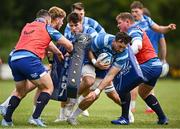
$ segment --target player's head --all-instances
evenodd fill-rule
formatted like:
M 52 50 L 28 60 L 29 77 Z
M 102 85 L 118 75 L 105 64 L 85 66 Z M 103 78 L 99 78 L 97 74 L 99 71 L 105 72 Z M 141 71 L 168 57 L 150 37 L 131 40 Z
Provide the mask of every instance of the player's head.
M 112 45 L 114 46 L 112 46 L 115 51 L 117 52 L 121 52 L 127 47 L 128 43 L 130 43 L 132 39 L 127 33 L 123 32 L 118 32 L 115 37 L 115 39 Z
M 67 21 L 69 24 L 71 32 L 76 34 L 82 32 L 83 28 L 82 21 L 82 17 L 78 14 L 74 12 L 70 13 L 67 17 Z
M 71 8 L 72 12 L 78 13 L 82 18 L 85 16 L 85 12 L 83 3 L 79 2 L 75 3 L 74 3 Z
M 151 15 L 150 11 L 146 8 L 143 8 L 143 14 L 150 17 Z
M 135 1 L 130 5 L 131 11 L 131 13 L 135 19 L 136 20 L 140 20 L 143 14 L 143 8 L 144 8 L 142 3 L 139 1 Z
M 52 23 L 51 22 L 51 17 L 48 11 L 43 9 L 39 10 L 36 14 L 36 18 L 43 18 L 46 22 L 48 24 Z
M 126 12 L 121 12 L 123 13 L 118 14 L 116 18 L 117 24 L 118 29 L 122 32 L 127 32 L 128 28 L 134 23 L 134 19 L 132 15 L 130 13 Z
M 50 13 L 52 21 L 51 20 L 51 25 L 56 29 L 60 29 L 63 24 L 63 21 L 66 16 L 66 12 L 62 9 L 58 7 L 54 6 L 50 8 L 48 12 Z

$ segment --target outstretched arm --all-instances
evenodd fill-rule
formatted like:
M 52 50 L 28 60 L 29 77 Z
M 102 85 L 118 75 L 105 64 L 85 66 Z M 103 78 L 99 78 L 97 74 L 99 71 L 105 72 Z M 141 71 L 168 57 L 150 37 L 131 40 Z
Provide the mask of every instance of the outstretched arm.
M 172 30 L 175 30 L 176 28 L 176 24 L 172 23 L 167 26 L 161 26 L 157 24 L 153 24 L 152 29 L 157 32 L 164 33 L 166 33 Z

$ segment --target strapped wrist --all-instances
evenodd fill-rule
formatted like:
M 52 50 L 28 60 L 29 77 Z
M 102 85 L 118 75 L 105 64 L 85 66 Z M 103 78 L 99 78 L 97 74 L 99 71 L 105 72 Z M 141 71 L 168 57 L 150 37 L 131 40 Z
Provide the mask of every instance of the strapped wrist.
M 97 60 L 93 58 L 91 61 L 93 65 L 95 65 L 97 61 Z
M 96 90 L 94 91 L 96 95 L 99 95 L 101 91 L 99 90 L 101 89 L 96 88 L 98 89 L 94 89 Z

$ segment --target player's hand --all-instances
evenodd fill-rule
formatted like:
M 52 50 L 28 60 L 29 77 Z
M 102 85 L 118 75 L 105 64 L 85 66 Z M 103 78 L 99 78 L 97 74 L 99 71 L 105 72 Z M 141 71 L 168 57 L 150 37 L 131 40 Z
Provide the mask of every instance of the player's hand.
M 95 65 L 96 67 L 102 70 L 105 70 L 110 68 L 110 65 L 106 65 L 102 63 L 99 61 L 97 61 Z
M 62 52 L 59 52 L 57 55 L 59 61 L 60 61 L 64 60 L 64 56 L 63 56 Z
M 87 100 L 95 100 L 97 96 L 95 92 L 93 91 L 89 93 L 86 97 Z
M 171 23 L 171 24 L 168 25 L 169 29 L 171 30 L 175 30 L 176 28 L 176 24 Z

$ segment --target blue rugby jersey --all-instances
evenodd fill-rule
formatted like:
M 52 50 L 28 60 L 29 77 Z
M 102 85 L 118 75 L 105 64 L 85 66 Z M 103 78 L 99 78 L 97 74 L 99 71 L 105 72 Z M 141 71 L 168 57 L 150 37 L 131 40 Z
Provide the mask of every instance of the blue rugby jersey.
M 91 27 L 95 29 L 97 33 L 106 33 L 104 29 L 98 22 L 93 19 L 88 17 L 84 17 L 83 20 L 83 26 L 87 26 Z M 64 32 L 64 33 L 65 38 L 70 31 L 70 27 L 69 24 L 67 24 Z
M 115 39 L 115 36 L 110 34 L 100 34 L 94 38 L 91 45 L 91 48 L 95 55 L 98 57 L 98 55 L 104 52 L 108 52 L 112 54 L 113 56 L 113 62 L 112 66 L 115 66 L 119 68 L 119 69 L 123 69 L 126 65 L 126 62 L 128 58 L 128 48 L 124 49 L 124 51 L 122 52 L 118 52 L 120 53 L 115 52 L 112 48 L 112 43 Z
M 151 18 L 145 15 L 143 15 L 141 19 L 141 20 L 135 22 L 136 26 L 140 27 L 142 30 L 146 31 L 147 35 L 149 38 L 152 44 L 154 49 L 155 49 L 155 50 L 158 55 L 158 50 L 159 40 L 162 38 L 164 38 L 164 34 L 159 33 L 154 31 L 152 28 L 152 27 L 155 23 Z

